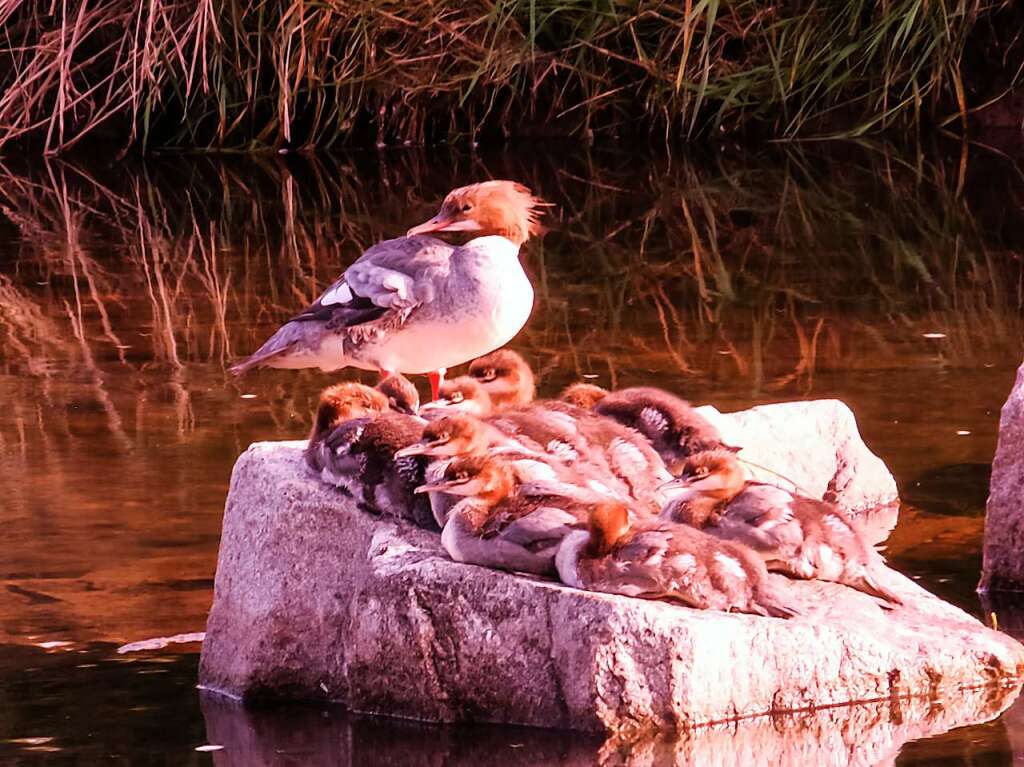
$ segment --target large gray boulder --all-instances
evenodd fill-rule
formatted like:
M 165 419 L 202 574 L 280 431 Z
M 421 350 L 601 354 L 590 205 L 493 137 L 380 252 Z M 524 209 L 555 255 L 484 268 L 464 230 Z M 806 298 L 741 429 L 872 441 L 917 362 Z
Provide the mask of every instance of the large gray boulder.
M 980 591 L 1024 591 L 1024 364 L 1018 370 L 1015 384 L 1001 411 L 998 441 L 992 468 L 989 497 L 986 508 L 982 579 L 978 587 Z
M 806 613 L 793 621 L 695 610 L 661 603 L 578 591 L 553 583 L 450 562 L 434 534 L 360 513 L 349 500 L 305 474 L 301 457 L 302 442 L 254 444 L 236 462 L 226 509 L 213 603 L 201 660 L 200 683 L 206 688 L 241 697 L 264 695 L 339 700 L 354 710 L 434 721 L 492 721 L 628 734 L 850 702 L 910 695 L 946 696 L 1016 678 L 1024 668 L 1024 648 L 893 572 L 888 585 L 906 598 L 907 606 L 888 612 L 867 596 L 833 584 L 789 581 L 771 576 Z
M 734 413 L 721 413 L 712 406 L 702 406 L 697 410 L 717 427 L 726 443 L 743 448 L 739 453 L 755 479 L 787 487 L 783 477 L 794 483 L 804 494 L 834 502 L 849 511 L 856 512 L 892 503 L 899 499 L 896 483 L 884 462 L 869 449 L 860 436 L 854 415 L 846 404 L 838 400 L 811 400 L 765 405 Z

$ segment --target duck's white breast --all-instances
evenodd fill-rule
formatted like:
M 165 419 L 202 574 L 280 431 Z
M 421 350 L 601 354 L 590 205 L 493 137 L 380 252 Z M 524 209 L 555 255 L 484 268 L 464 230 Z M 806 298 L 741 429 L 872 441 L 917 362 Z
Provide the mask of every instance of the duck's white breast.
M 461 364 L 503 346 L 521 330 L 532 312 L 534 291 L 518 259 L 518 248 L 504 237 L 489 236 L 477 238 L 459 250 L 460 265 L 450 273 L 447 284 L 438 286 L 436 299 L 412 315 L 406 324 L 366 350 L 361 356 L 373 359 L 379 367 L 404 373 L 424 373 Z

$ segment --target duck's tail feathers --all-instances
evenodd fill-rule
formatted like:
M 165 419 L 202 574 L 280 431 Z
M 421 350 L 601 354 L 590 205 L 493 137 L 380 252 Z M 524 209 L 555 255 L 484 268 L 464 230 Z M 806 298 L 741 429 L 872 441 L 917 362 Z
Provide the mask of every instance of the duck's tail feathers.
M 883 583 L 886 573 L 884 565 L 874 563 L 864 567 L 855 577 L 850 579 L 847 584 L 853 588 L 883 601 L 883 606 L 891 608 L 904 605 L 904 599 Z
M 789 603 L 772 588 L 766 587 L 759 590 L 752 601 L 756 613 L 768 617 L 787 619 L 797 617 L 802 614 L 801 610 Z
M 287 323 L 280 328 L 253 354 L 230 367 L 229 371 L 237 377 L 256 367 L 277 367 L 273 363 L 283 357 L 287 356 L 301 346 L 304 336 L 305 327 L 296 327 L 296 323 Z

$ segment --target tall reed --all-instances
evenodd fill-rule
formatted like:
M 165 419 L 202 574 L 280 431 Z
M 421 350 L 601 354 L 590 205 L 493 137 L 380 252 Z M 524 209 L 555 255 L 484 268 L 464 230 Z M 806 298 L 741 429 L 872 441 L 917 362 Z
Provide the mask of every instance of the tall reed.
M 441 0 L 437 2 L 268 0 L 108 0 L 100 4 L 81 0 L 0 0 L 0 150 L 18 138 L 57 153 L 92 135 L 110 135 L 121 147 L 251 148 L 304 148 L 360 143 L 420 143 L 468 137 L 476 140 L 515 135 L 611 136 L 645 134 L 670 140 L 751 129 L 779 138 L 837 134 L 851 136 L 969 111 L 974 94 L 965 84 L 962 63 L 967 39 L 1009 3 L 999 0 L 812 0 L 782 4 L 753 0 Z

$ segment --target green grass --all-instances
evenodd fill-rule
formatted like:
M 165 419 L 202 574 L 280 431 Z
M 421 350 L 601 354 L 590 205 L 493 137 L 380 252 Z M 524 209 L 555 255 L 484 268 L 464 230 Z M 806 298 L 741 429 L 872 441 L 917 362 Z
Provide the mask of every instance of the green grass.
M 856 136 L 969 111 L 962 64 L 967 39 L 1007 3 L 982 0 L 811 0 L 782 4 L 751 0 L 722 3 L 715 0 L 484 0 L 421 2 L 390 0 L 191 0 L 35 2 L 0 0 L 0 150 L 19 139 L 59 153 L 89 135 L 112 138 L 125 148 L 254 149 L 327 147 L 342 144 L 428 143 L 463 138 L 484 141 L 522 135 L 563 135 L 584 139 L 643 134 L 670 141 L 744 130 L 781 139 L 838 135 Z

